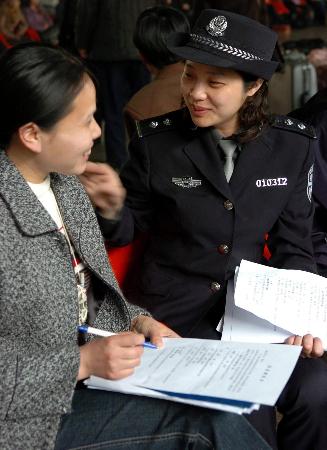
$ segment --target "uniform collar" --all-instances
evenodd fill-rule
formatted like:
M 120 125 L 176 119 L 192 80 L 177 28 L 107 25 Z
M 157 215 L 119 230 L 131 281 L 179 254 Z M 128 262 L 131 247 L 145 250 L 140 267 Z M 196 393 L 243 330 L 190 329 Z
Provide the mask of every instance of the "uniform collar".
M 227 182 L 223 168 L 223 164 L 219 153 L 217 150 L 217 145 L 212 136 L 212 131 L 211 127 L 206 129 L 199 129 L 196 138 L 192 140 L 185 146 L 184 151 L 203 175 L 214 187 L 217 190 L 227 198 L 231 199 L 231 191 L 228 183 Z

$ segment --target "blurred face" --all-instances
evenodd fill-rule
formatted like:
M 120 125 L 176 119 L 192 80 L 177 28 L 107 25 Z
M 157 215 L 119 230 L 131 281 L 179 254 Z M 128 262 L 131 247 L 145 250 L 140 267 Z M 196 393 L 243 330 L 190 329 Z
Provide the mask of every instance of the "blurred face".
M 230 136 L 238 130 L 238 112 L 249 95 L 253 95 L 259 88 L 261 84 L 261 81 L 256 88 L 246 89 L 245 84 L 239 73 L 231 69 L 226 69 L 198 63 L 187 61 L 184 70 L 181 81 L 181 85 L 182 93 L 185 103 L 189 110 L 194 124 L 200 127 L 215 127 L 222 136 Z
M 35 162 L 43 179 L 47 176 L 49 172 L 56 172 L 71 175 L 79 175 L 84 171 L 95 139 L 99 137 L 101 133 L 100 129 L 94 118 L 94 114 L 96 109 L 96 94 L 94 85 L 91 79 L 87 78 L 82 89 L 73 101 L 71 111 L 63 118 L 49 131 L 40 130 L 41 150 L 35 157 Z

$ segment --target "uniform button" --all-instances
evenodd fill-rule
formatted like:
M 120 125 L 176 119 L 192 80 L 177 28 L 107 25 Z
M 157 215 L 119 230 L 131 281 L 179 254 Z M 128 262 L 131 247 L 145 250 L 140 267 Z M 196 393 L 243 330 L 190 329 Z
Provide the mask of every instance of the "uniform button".
M 99 273 L 102 275 L 104 272 L 103 268 L 101 268 L 103 267 L 99 268 Z
M 227 254 L 229 253 L 229 249 L 228 245 L 224 244 L 222 244 L 218 246 L 218 252 L 223 255 Z
M 234 207 L 233 203 L 229 200 L 225 200 L 227 201 L 224 201 L 224 208 L 229 211 L 233 209 Z
M 216 292 L 220 290 L 221 286 L 218 282 L 212 282 L 210 286 L 211 290 L 214 292 Z

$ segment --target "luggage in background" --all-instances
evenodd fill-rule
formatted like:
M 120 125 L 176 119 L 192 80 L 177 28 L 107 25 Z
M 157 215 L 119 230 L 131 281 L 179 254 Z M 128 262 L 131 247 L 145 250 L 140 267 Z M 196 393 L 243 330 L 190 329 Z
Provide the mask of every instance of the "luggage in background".
M 269 103 L 271 111 L 278 114 L 286 114 L 295 109 L 299 108 L 315 94 L 318 90 L 317 75 L 315 67 L 309 63 L 305 54 L 295 50 L 284 54 L 285 63 L 281 71 L 274 74 L 269 84 Z

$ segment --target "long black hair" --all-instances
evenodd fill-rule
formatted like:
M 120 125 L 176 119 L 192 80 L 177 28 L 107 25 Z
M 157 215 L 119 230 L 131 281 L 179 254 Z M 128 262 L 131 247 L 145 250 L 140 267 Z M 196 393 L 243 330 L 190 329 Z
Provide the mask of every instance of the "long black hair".
M 41 44 L 29 43 L 16 46 L 6 51 L 0 58 L 0 106 L 2 112 L 0 122 L 0 148 L 6 148 L 9 144 L 14 133 L 24 124 L 33 122 L 43 129 L 50 130 L 62 118 L 69 113 L 73 101 L 83 87 L 87 76 L 93 79 L 92 75 L 80 60 L 61 49 Z
M 238 113 L 239 123 L 239 130 L 235 137 L 236 140 L 240 143 L 246 143 L 252 140 L 260 133 L 263 128 L 269 121 L 268 94 L 268 82 L 264 79 L 261 86 L 253 96 L 248 96 Z M 257 77 L 247 74 L 239 72 L 243 79 L 246 89 L 250 88 L 252 84 L 256 81 Z

